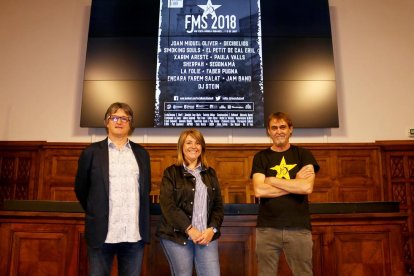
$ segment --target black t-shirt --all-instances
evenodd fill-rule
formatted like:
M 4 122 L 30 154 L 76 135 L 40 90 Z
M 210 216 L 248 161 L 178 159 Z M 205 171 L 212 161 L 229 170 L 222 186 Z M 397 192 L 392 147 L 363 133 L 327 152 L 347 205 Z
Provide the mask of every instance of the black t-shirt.
M 300 228 L 311 229 L 310 220 L 308 200 L 307 195 L 297 194 L 288 194 L 283 196 L 272 198 L 260 198 L 259 212 L 257 222 L 257 227 L 286 228 Z M 262 173 L 267 177 L 274 176 L 286 179 L 294 179 L 297 173 L 303 167 L 310 164 L 314 166 L 315 173 L 319 170 L 319 165 L 310 151 L 303 148 L 292 145 L 287 151 L 281 152 L 274 151 L 269 148 L 258 152 L 254 157 L 251 177 L 255 173 Z

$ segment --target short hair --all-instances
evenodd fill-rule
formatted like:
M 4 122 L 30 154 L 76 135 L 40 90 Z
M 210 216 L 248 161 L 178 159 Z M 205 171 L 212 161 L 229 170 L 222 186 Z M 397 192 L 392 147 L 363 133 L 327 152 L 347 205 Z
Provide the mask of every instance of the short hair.
M 184 164 L 185 160 L 183 152 L 183 148 L 186 138 L 189 136 L 193 137 L 201 146 L 202 147 L 201 154 L 198 161 L 201 162 L 202 167 L 208 168 L 208 164 L 206 156 L 206 145 L 205 140 L 202 134 L 199 130 L 192 128 L 193 129 L 189 129 L 182 131 L 179 137 L 177 147 L 177 158 L 176 165 L 180 166 Z
M 276 113 L 271 113 L 268 117 L 267 121 L 267 125 L 266 129 L 269 129 L 270 125 L 270 122 L 274 119 L 279 120 L 283 120 L 287 123 L 289 127 L 292 127 L 293 125 L 293 123 L 290 117 L 287 113 L 281 112 L 274 112 Z
M 105 114 L 104 119 L 105 127 L 108 134 L 108 130 L 107 125 L 109 121 L 109 117 L 120 109 L 122 109 L 129 117 L 129 125 L 130 129 L 128 135 L 131 135 L 134 130 L 133 122 L 134 123 L 133 111 L 132 109 L 128 104 L 120 102 L 114 102 L 116 103 L 112 103 L 108 108 Z

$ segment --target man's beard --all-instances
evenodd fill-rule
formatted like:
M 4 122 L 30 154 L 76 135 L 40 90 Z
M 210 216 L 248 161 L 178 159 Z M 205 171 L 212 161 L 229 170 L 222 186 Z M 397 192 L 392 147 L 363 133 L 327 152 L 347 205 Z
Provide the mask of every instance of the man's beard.
M 284 136 L 278 136 L 280 137 L 276 137 L 275 141 L 275 145 L 278 146 L 282 146 L 286 145 L 287 141 L 286 142 L 286 137 Z

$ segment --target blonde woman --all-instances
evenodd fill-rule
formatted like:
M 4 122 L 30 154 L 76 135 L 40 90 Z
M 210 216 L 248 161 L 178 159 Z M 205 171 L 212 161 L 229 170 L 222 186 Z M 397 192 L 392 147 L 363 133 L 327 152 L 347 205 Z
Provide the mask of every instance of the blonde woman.
M 205 154 L 206 146 L 204 138 L 200 131 L 193 129 L 189 129 L 182 132 L 178 140 L 177 153 L 177 162 L 166 169 L 163 176 L 160 192 L 160 205 L 162 214 L 157 234 L 160 239 L 162 247 L 170 265 L 171 275 L 191 276 L 194 264 L 198 275 L 220 275 L 218 248 L 217 240 L 220 235 L 220 229 L 223 219 L 223 206 L 219 183 L 214 169 L 208 166 Z

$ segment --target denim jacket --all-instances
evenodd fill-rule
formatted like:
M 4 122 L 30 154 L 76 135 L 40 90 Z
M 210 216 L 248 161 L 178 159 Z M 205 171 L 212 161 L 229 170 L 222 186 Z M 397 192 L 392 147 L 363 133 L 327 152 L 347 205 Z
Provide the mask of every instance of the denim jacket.
M 194 176 L 186 171 L 183 166 L 173 165 L 165 169 L 160 190 L 160 197 L 161 217 L 157 231 L 157 236 L 161 238 L 166 239 L 182 244 L 186 244 L 189 236 L 184 232 L 191 224 L 192 219 L 196 180 Z M 218 231 L 213 235 L 213 240 L 217 239 L 220 235 L 220 229 L 223 219 L 224 213 L 222 200 L 219 183 L 214 169 L 210 168 L 202 168 L 200 173 L 203 181 L 207 188 L 207 198 L 208 202 L 207 217 L 207 227 L 215 227 Z

